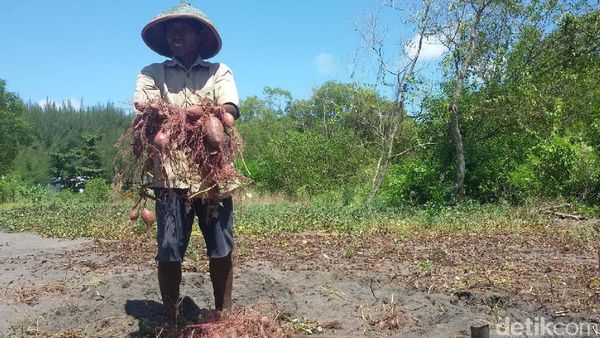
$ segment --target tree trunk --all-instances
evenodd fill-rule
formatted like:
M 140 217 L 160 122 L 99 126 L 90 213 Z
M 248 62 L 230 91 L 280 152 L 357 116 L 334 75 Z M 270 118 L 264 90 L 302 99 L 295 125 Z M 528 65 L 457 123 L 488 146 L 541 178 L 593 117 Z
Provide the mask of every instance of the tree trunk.
M 469 42 L 469 46 L 466 57 L 463 61 L 460 68 L 457 73 L 456 80 L 456 86 L 453 95 L 452 102 L 449 108 L 451 117 L 450 126 L 456 159 L 456 174 L 454 184 L 454 190 L 459 200 L 464 200 L 465 162 L 465 156 L 463 142 L 459 122 L 459 107 L 462 90 L 471 62 L 477 47 L 477 27 L 481 19 L 482 14 L 484 10 L 492 1 L 488 0 L 481 5 L 477 10 L 470 28 Z M 459 53 L 455 51 L 455 61 L 457 65 L 460 60 Z M 460 49 L 460 46 L 455 47 Z
M 431 4 L 429 0 L 424 1 L 424 11 L 420 19 L 419 28 L 419 38 L 415 55 L 410 61 L 404 71 L 396 73 L 396 95 L 394 111 L 392 113 L 392 124 L 389 130 L 389 134 L 383 133 L 380 155 L 371 188 L 371 191 L 366 203 L 372 204 L 382 184 L 386 174 L 390 160 L 394 157 L 393 153 L 395 140 L 402 126 L 405 112 L 404 109 L 405 96 L 408 90 L 408 79 L 413 77 L 415 67 L 420 55 L 428 23 Z M 381 65 L 387 69 L 387 68 L 379 49 L 376 49 L 379 56 Z
M 465 159 L 463 143 L 459 123 L 458 103 L 454 99 L 450 108 L 451 118 L 451 122 L 450 124 L 453 144 L 456 157 L 456 173 L 454 183 L 454 190 L 460 200 L 464 199 L 464 189 L 465 167 Z M 455 89 L 455 98 L 458 94 L 460 100 L 460 91 Z
M 393 157 L 393 149 L 395 141 L 401 127 L 403 120 L 403 110 L 400 108 L 397 116 L 392 126 L 390 133 L 384 143 L 385 146 L 382 149 L 378 162 L 369 197 L 367 200 L 367 204 L 372 204 L 382 184 L 386 174 L 390 159 Z

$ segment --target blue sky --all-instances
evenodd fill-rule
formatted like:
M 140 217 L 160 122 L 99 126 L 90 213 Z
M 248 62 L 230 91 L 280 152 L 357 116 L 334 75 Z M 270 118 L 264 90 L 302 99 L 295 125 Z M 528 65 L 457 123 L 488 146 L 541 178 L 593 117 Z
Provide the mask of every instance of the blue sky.
M 78 102 L 82 98 L 85 106 L 110 101 L 126 109 L 130 103 L 137 73 L 144 65 L 165 60 L 145 46 L 140 36 L 141 29 L 150 19 L 162 11 L 177 4 L 179 0 L 126 0 L 63 0 L 57 1 L 31 0 L 27 1 L 3 1 L 0 10 L 0 79 L 7 80 L 7 90 L 18 93 L 25 101 L 39 102 L 47 99 L 59 102 L 71 99 Z M 356 24 L 370 13 L 380 11 L 380 0 L 263 0 L 243 1 L 191 0 L 192 4 L 207 13 L 220 31 L 223 41 L 223 50 L 211 60 L 226 63 L 233 69 L 241 98 L 261 94 L 264 86 L 279 87 L 290 91 L 295 98 L 304 98 L 310 95 L 313 88 L 328 80 L 350 81 L 351 69 L 356 69 L 354 59 L 361 54 L 360 39 Z M 390 21 L 398 29 L 398 35 L 410 36 L 410 29 Z

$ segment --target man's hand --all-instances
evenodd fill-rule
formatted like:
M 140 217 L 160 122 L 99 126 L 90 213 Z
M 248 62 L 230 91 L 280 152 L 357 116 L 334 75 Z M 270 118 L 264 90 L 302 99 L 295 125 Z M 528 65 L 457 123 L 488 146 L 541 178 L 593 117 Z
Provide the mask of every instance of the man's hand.
M 225 108 L 226 112 L 230 114 L 236 119 L 238 119 L 240 115 L 239 114 L 239 109 L 234 104 L 230 103 L 226 103 L 222 105 Z

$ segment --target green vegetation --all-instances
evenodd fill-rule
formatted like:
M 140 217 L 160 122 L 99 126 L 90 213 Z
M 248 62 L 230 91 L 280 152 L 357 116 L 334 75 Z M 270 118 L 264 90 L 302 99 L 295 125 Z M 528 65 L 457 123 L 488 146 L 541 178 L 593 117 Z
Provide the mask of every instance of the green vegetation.
M 478 39 L 469 71 L 460 81 L 465 82 L 455 103 L 458 82 L 452 67 L 458 66 L 453 58 L 466 52 L 459 48 L 440 65 L 445 79 L 419 103 L 419 115 L 410 116 L 399 98 L 391 99 L 369 87 L 354 83 L 327 82 L 314 89 L 311 97 L 296 100 L 286 89 L 265 87 L 264 95 L 243 99 L 238 127 L 246 143 L 244 161 L 238 168 L 257 183 L 250 189 L 258 195 L 283 196 L 279 203 L 264 204 L 249 202 L 238 207 L 235 220 L 241 233 L 267 233 L 275 231 L 325 230 L 351 234 L 375 227 L 393 228 L 407 235 L 420 228 L 438 231 L 474 231 L 490 229 L 525 229 L 540 226 L 541 214 L 527 204 L 531 201 L 565 201 L 582 213 L 597 215 L 600 198 L 600 35 L 600 11 L 583 7 L 569 15 L 555 2 L 548 2 L 544 10 L 512 7 L 501 13 L 520 25 L 508 39 L 499 33 L 504 28 L 493 26 L 493 16 L 481 18 L 480 34 L 462 36 Z M 109 104 L 77 111 L 71 107 L 27 105 L 0 84 L 0 227 L 11 230 L 31 230 L 54 236 L 87 236 L 114 238 L 134 230 L 125 219 L 132 202 L 122 196 L 128 193 L 111 189 L 117 140 L 129 126 L 131 116 Z M 458 117 L 464 155 L 464 186 L 457 188 L 457 148 L 450 117 Z M 427 85 L 416 76 L 410 76 L 402 90 L 410 96 Z M 85 194 L 70 193 L 78 187 L 68 183 L 81 176 L 87 177 Z M 60 178 L 64 191 L 48 188 L 51 181 Z M 493 2 L 488 13 L 502 9 L 502 2 Z M 552 24 L 538 25 L 546 19 Z M 461 108 L 457 116 L 452 108 Z
M 348 235 L 357 235 L 376 229 L 386 229 L 396 233 L 400 239 L 410 237 L 423 230 L 441 233 L 501 231 L 506 230 L 527 232 L 540 230 L 544 223 L 545 216 L 528 207 L 515 208 L 508 205 L 491 204 L 483 205 L 467 203 L 458 207 L 444 206 L 377 208 L 365 205 L 344 206 L 339 203 L 314 200 L 309 203 L 289 202 L 255 203 L 251 198 L 235 208 L 236 234 L 266 234 L 278 232 L 325 231 Z M 116 197 L 110 193 L 110 187 L 100 179 L 94 179 L 83 194 L 76 193 L 66 190 L 56 193 L 47 193 L 42 190 L 17 196 L 14 202 L 0 204 L 0 228 L 11 231 L 32 231 L 46 236 L 67 238 L 84 237 L 115 239 L 135 233 L 139 235 L 146 230 L 141 220 L 131 224 L 127 216 L 133 202 L 122 195 Z
M 12 160 L 18 152 L 19 146 L 24 145 L 30 142 L 30 127 L 23 113 L 24 107 L 20 99 L 14 94 L 6 91 L 6 82 L 0 79 L 0 175 L 9 171 Z
M 561 18 L 555 31 L 547 34 L 533 26 L 524 30 L 503 55 L 506 65 L 493 74 L 482 72 L 462 89 L 460 122 L 466 162 L 465 197 L 483 203 L 506 201 L 517 204 L 532 198 L 566 198 L 592 204 L 600 201 L 600 176 L 599 171 L 600 141 L 600 76 L 600 40 L 594 32 L 600 24 L 600 12 L 596 11 L 578 17 L 568 15 Z M 271 192 L 284 191 L 291 196 L 298 197 L 334 191 L 352 193 L 352 199 L 364 201 L 372 183 L 381 149 L 385 147 L 385 130 L 393 124 L 386 117 L 395 106 L 372 90 L 357 85 L 328 82 L 315 89 L 312 96 L 305 100 L 294 100 L 289 96 L 266 90 L 264 99 L 250 97 L 242 105 L 243 119 L 240 129 L 247 143 L 246 159 L 259 189 Z M 426 99 L 420 116 L 403 118 L 399 137 L 394 141 L 385 178 L 375 201 L 375 205 L 424 205 L 430 203 L 455 204 L 458 200 L 453 188 L 456 169 L 453 141 L 449 129 L 448 109 L 454 84 L 452 78 L 448 78 L 439 91 Z
M 53 178 L 61 177 L 66 179 L 78 176 L 102 177 L 110 181 L 114 173 L 113 161 L 116 154 L 115 144 L 120 136 L 128 127 L 132 117 L 122 110 L 116 108 L 111 105 L 92 107 L 78 111 L 69 106 L 59 107 L 55 105 L 48 105 L 43 108 L 36 105 L 28 104 L 23 106 L 22 117 L 27 126 L 29 143 L 19 146 L 15 155 L 5 163 L 8 168 L 4 171 L 0 170 L 0 176 L 9 173 L 16 173 L 26 182 L 33 185 L 48 185 Z

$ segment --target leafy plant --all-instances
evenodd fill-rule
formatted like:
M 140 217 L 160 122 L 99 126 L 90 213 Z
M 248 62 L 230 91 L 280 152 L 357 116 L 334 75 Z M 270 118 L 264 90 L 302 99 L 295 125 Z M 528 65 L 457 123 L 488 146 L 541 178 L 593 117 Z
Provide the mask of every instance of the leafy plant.
M 434 162 L 420 157 L 413 157 L 399 163 L 391 165 L 388 174 L 387 181 L 381 194 L 388 204 L 395 206 L 406 204 L 415 205 L 419 205 L 427 203 L 446 203 L 452 200 L 452 190 L 451 185 L 447 182 L 440 180 L 439 170 Z
M 106 180 L 102 178 L 94 178 L 87 181 L 86 180 L 84 194 L 88 200 L 98 202 L 106 201 L 109 199 L 111 192 L 111 186 L 107 184 Z
M 570 137 L 554 135 L 549 140 L 545 141 L 530 150 L 527 162 L 519 166 L 510 176 L 512 185 L 524 196 L 533 194 L 554 197 L 560 196 L 567 197 L 573 197 L 585 201 L 593 201 L 598 198 L 600 190 L 600 159 L 596 153 L 595 149 L 583 142 L 574 140 Z
M 9 175 L 7 176 L 0 176 L 0 203 L 8 202 L 10 201 L 14 201 L 18 195 L 20 189 L 23 183 L 19 176 L 13 175 Z

